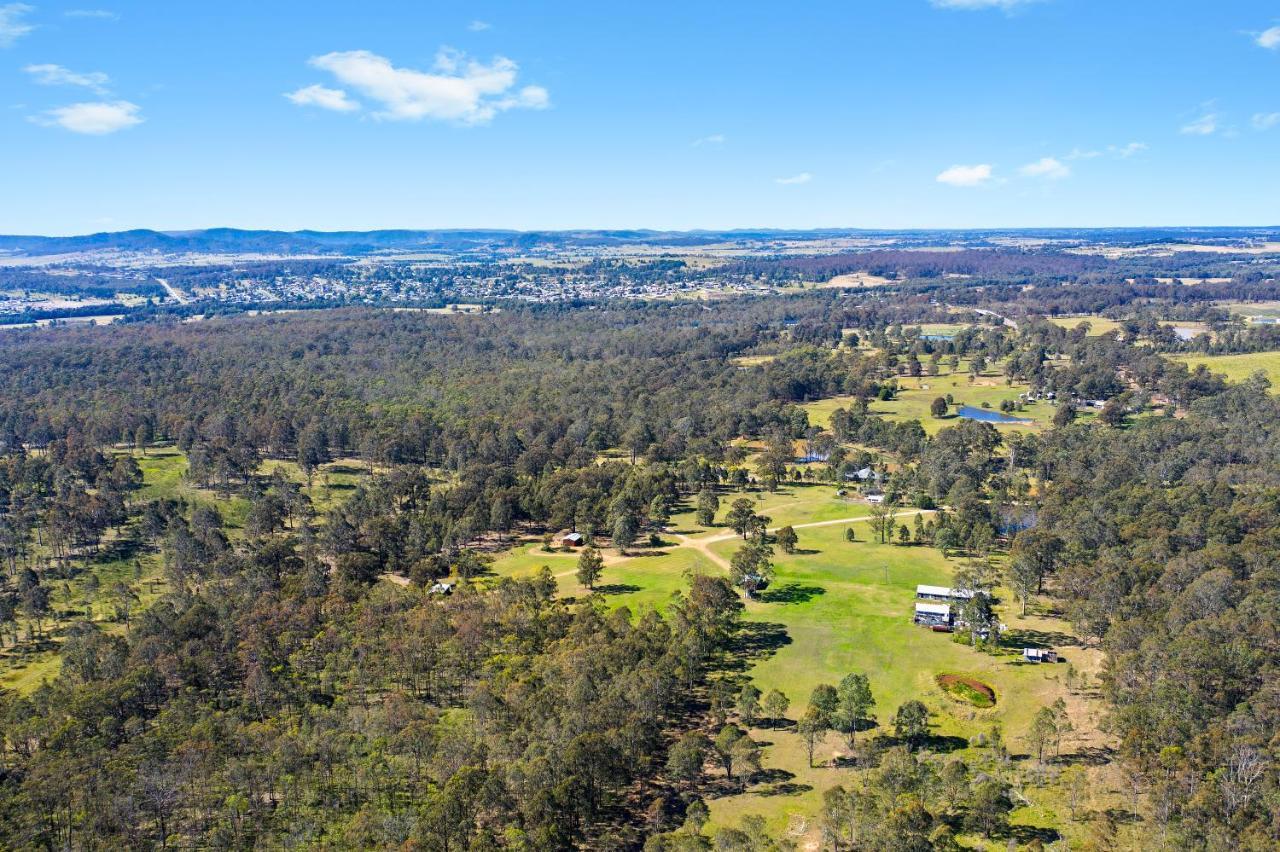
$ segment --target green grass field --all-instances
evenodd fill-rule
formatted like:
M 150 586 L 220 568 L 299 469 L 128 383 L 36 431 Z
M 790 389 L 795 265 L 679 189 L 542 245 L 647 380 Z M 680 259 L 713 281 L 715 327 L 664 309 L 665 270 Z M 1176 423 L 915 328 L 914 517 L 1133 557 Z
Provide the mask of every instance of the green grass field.
M 714 572 L 718 567 L 695 549 L 669 546 L 657 548 L 634 548 L 629 558 L 619 559 L 613 551 L 606 551 L 606 565 L 595 590 L 603 595 L 610 607 L 628 606 L 634 612 L 656 609 L 661 611 L 673 593 L 687 587 L 686 572 Z M 527 577 L 535 575 L 545 564 L 553 571 L 561 596 L 580 597 L 590 593 L 576 580 L 576 568 L 580 551 L 546 553 L 540 543 L 525 543 L 504 554 L 495 561 L 491 569 L 498 576 Z
M 867 505 L 853 498 L 837 496 L 838 487 L 833 485 L 802 485 L 788 484 L 775 492 L 759 491 L 725 493 L 719 494 L 720 506 L 716 519 L 717 523 L 722 523 L 734 500 L 745 497 L 753 501 L 755 513 L 770 517 L 772 526 L 783 526 L 791 524 L 822 522 L 841 518 L 867 516 Z M 697 536 L 713 536 L 727 531 L 722 528 L 705 529 L 696 525 L 694 508 L 689 505 L 672 514 L 671 528 L 680 533 Z
M 1121 323 L 1115 320 L 1097 315 L 1088 315 L 1086 316 L 1058 317 L 1050 317 L 1047 321 L 1068 329 L 1073 329 L 1083 322 L 1087 323 L 1090 327 L 1089 336 L 1100 336 L 1112 331 L 1118 331 L 1121 327 Z
M 787 639 L 774 653 L 756 662 L 746 673 L 762 692 L 780 688 L 793 702 L 788 716 L 798 719 L 813 688 L 821 683 L 835 684 L 848 672 L 865 672 L 871 680 L 879 721 L 886 722 L 901 703 L 917 697 L 929 707 L 935 735 L 971 738 L 998 721 L 1016 752 L 1036 711 L 1066 692 L 1061 681 L 1061 667 L 1024 665 L 1013 652 L 994 657 L 954 642 L 951 636 L 921 629 L 910 623 L 916 583 L 950 585 L 954 567 L 934 549 L 844 541 L 844 526 L 799 529 L 801 554 L 778 554 L 775 585 L 748 607 L 748 619 Z M 849 780 L 850 771 L 830 767 L 832 762 L 846 754 L 842 738 L 832 733 L 817 758 L 818 768 L 810 770 L 802 742 L 794 730 L 756 730 L 755 737 L 773 743 L 766 751 L 765 766 L 793 776 L 787 782 L 793 794 L 779 795 L 768 787 L 714 800 L 711 818 L 719 824 L 733 824 L 745 813 L 764 815 L 776 831 L 812 817 L 820 807 L 822 790 Z M 997 707 L 985 711 L 961 704 L 945 695 L 934 679 L 940 672 L 971 675 L 996 689 Z M 712 550 L 727 558 L 738 546 L 733 542 L 713 543 Z M 1001 617 L 1015 628 L 1022 624 L 1006 611 Z M 868 524 L 859 526 L 860 539 L 869 536 Z
M 1280 392 L 1280 351 L 1270 352 L 1211 356 L 1191 354 L 1172 354 L 1165 357 L 1183 363 L 1193 369 L 1200 364 L 1204 364 L 1212 373 L 1224 375 L 1228 381 L 1237 382 L 1242 381 L 1257 371 L 1263 372 L 1272 383 L 1274 392 Z
M 929 411 L 933 399 L 951 394 L 956 407 L 964 405 L 982 409 L 984 402 L 995 412 L 1003 400 L 1017 401 L 1018 394 L 1027 390 L 1028 385 L 1017 383 L 1008 386 L 1002 377 L 992 373 L 983 374 L 970 383 L 966 372 L 928 377 L 898 377 L 899 391 L 895 399 L 886 402 L 873 401 L 869 410 L 895 422 L 919 420 L 927 433 L 932 435 L 961 421 L 953 414 L 943 418 L 934 418 Z M 1032 420 L 1033 424 L 996 424 L 1001 430 L 1023 430 L 1041 428 L 1051 423 L 1056 408 L 1044 402 L 1025 404 L 1024 410 L 1012 412 L 1012 416 Z M 847 407 L 853 403 L 853 397 L 836 397 L 805 404 L 811 424 L 828 427 L 832 413 L 838 408 Z

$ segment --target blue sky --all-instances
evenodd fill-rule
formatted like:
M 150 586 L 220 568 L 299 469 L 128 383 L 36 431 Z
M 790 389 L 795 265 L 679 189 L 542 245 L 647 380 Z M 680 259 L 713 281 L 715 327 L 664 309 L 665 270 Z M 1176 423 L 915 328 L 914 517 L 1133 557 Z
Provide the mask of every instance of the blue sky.
M 0 0 L 0 233 L 75 233 L 141 227 L 176 229 L 224 225 L 261 228 L 500 227 L 524 228 L 935 227 L 1280 224 L 1280 2 L 1112 0 L 893 0 L 781 3 L 432 2 L 428 3 L 222 2 L 218 4 Z

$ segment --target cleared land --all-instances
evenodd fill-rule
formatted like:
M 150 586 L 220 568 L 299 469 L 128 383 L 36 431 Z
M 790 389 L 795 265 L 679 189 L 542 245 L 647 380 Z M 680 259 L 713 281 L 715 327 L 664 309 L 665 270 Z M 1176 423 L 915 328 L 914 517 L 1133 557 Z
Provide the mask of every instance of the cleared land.
M 775 582 L 746 608 L 747 639 L 742 680 L 751 680 L 763 693 L 779 688 L 792 702 L 783 725 L 764 722 L 750 732 L 764 746 L 762 770 L 744 789 L 723 785 L 709 797 L 712 825 L 736 825 L 744 815 L 761 814 L 772 830 L 791 836 L 805 846 L 815 840 L 823 791 L 856 778 L 856 758 L 841 736 L 831 732 L 817 749 L 813 768 L 793 723 L 802 714 L 812 689 L 820 683 L 834 684 L 851 671 L 868 674 L 875 699 L 876 727 L 857 736 L 864 743 L 891 730 L 891 717 L 900 703 L 917 698 L 929 707 L 932 739 L 927 749 L 945 760 L 945 752 L 958 752 L 977 764 L 993 759 L 976 739 L 998 724 L 1014 756 L 1030 753 L 1027 737 L 1035 712 L 1062 697 L 1077 732 L 1061 744 L 1061 758 L 1044 770 L 1044 783 L 1019 786 L 1020 805 L 1012 820 L 1031 834 L 1056 824 L 1070 841 L 1084 837 L 1087 827 L 1071 823 L 1056 775 L 1068 763 L 1084 766 L 1090 783 L 1085 808 L 1121 807 L 1124 791 L 1113 769 L 1096 761 L 1107 745 L 1098 730 L 1101 708 L 1093 694 L 1066 688 L 1067 665 L 1096 679 L 1101 663 L 1100 651 L 1083 648 L 1062 620 L 1031 615 L 1022 619 L 1010 602 L 998 605 L 1000 619 L 1010 627 L 1002 652 L 988 654 L 910 623 L 916 584 L 950 585 L 960 560 L 947 560 L 933 547 L 872 544 L 866 505 L 836 497 L 834 486 L 786 487 L 775 494 L 748 492 L 759 513 L 771 516 L 773 528 L 787 523 L 796 527 L 800 546 L 795 554 L 775 554 Z M 691 509 L 676 514 L 660 548 L 642 548 L 626 558 L 606 549 L 606 566 L 598 588 L 610 607 L 662 608 L 673 592 L 685 587 L 685 571 L 721 572 L 741 541 L 730 529 L 696 527 Z M 528 576 L 548 565 L 564 595 L 586 595 L 575 579 L 577 553 L 545 552 L 539 542 L 525 542 L 502 556 L 492 566 L 496 575 Z M 956 700 L 937 682 L 940 675 L 961 676 L 990 686 L 997 697 L 995 707 L 981 708 Z M 1063 654 L 1064 663 L 1038 666 L 1022 662 L 1018 649 L 1024 644 L 1053 646 Z M 733 500 L 741 494 L 722 494 L 721 517 Z M 855 529 L 857 541 L 846 541 L 847 528 Z M 903 512 L 900 520 L 911 526 L 910 512 Z
M 1096 315 L 1086 315 L 1084 316 L 1070 316 L 1050 317 L 1047 321 L 1068 329 L 1073 329 L 1082 323 L 1087 323 L 1090 327 L 1088 336 L 1100 336 L 1112 331 L 1118 331 L 1121 327 L 1121 323 L 1109 318 Z
M 1204 364 L 1212 373 L 1224 375 L 1228 381 L 1237 382 L 1242 381 L 1254 373 L 1260 371 L 1264 373 L 1273 385 L 1273 391 L 1280 392 L 1280 352 L 1264 352 L 1243 354 L 1210 356 L 1191 354 L 1173 354 L 1165 357 L 1185 364 L 1194 369 L 1197 365 Z
M 971 384 L 964 372 L 930 377 L 898 377 L 899 390 L 895 399 L 888 401 L 873 401 L 868 410 L 896 422 L 919 420 L 927 433 L 932 434 L 960 422 L 955 413 L 959 406 L 967 405 L 977 408 L 987 407 L 996 412 L 1004 399 L 1016 402 L 1019 394 L 1028 390 L 1028 386 L 1020 383 L 1006 384 L 1002 377 L 989 373 L 978 376 Z M 1035 421 L 1031 424 L 1002 423 L 996 425 L 1003 430 L 1024 430 L 1040 428 L 1050 424 L 1057 408 L 1045 402 L 1026 403 L 1023 410 L 1011 412 L 1011 416 Z M 845 396 L 821 400 L 805 405 L 811 424 L 828 427 L 832 413 L 838 408 L 848 408 L 855 398 Z M 955 404 L 946 418 L 931 417 L 930 407 L 934 399 L 951 394 Z

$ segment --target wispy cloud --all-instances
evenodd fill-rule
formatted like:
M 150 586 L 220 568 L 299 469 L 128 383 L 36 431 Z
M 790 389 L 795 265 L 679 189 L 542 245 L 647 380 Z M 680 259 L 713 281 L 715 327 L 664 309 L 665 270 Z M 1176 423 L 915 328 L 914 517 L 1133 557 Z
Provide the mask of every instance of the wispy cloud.
M 775 183 L 781 185 L 797 185 L 809 183 L 813 180 L 813 175 L 807 171 L 788 177 L 779 177 L 774 179 Z
M 321 85 L 314 84 L 283 95 L 296 105 L 305 106 L 313 106 L 328 110 L 340 112 L 350 112 L 360 109 L 360 104 L 349 98 L 346 92 L 342 90 L 328 88 Z
M 1041 178 L 1049 180 L 1060 180 L 1069 177 L 1071 173 L 1071 169 L 1055 157 L 1044 157 L 1037 161 L 1023 166 L 1019 170 L 1020 176 L 1032 178 Z
M 1280 126 L 1280 112 L 1274 112 L 1270 113 L 1258 113 L 1253 115 L 1251 123 L 1256 130 L 1268 130 Z
M 954 165 L 940 173 L 936 178 L 937 182 L 956 187 L 976 187 L 986 184 L 992 179 L 994 170 L 990 164 L 978 164 L 976 165 Z
M 1179 132 L 1184 135 L 1192 135 L 1205 136 L 1212 135 L 1218 131 L 1219 127 L 1219 116 L 1215 113 L 1207 113 L 1182 127 Z
M 117 12 L 101 9 L 74 9 L 63 12 L 63 16 L 69 18 L 97 19 L 106 20 L 118 20 L 120 16 Z
M 1108 147 L 1108 152 L 1118 157 L 1126 159 L 1147 150 L 1149 146 L 1145 143 L 1139 142 L 1131 142 L 1126 145 L 1117 147 L 1113 145 Z
M 140 106 L 126 101 L 94 102 L 79 103 L 53 109 L 31 120 L 45 126 L 57 126 L 72 132 L 89 135 L 105 135 L 135 126 L 144 120 L 140 115 Z
M 530 85 L 515 89 L 519 66 L 511 60 L 500 56 L 487 63 L 474 60 L 455 50 L 441 49 L 431 71 L 395 67 L 389 59 L 365 50 L 335 52 L 312 58 L 309 63 L 314 67 L 329 72 L 340 82 L 380 105 L 374 115 L 377 119 L 414 121 L 428 119 L 471 125 L 488 123 L 499 113 L 516 108 L 539 109 L 549 106 L 549 93 L 542 86 Z
M 26 23 L 24 19 L 27 14 L 33 11 L 33 7 L 22 3 L 11 3 L 0 6 L 0 47 L 8 47 L 19 38 L 30 33 L 34 29 L 33 25 Z
M 1148 144 L 1140 142 L 1131 142 L 1123 146 L 1109 145 L 1104 149 L 1073 149 L 1064 159 L 1069 161 L 1080 160 L 1089 160 L 1107 156 L 1123 159 L 1127 159 L 1148 149 Z
M 1256 40 L 1257 45 L 1264 48 L 1273 50 L 1280 49 L 1280 26 L 1274 26 L 1258 34 Z
M 108 75 L 102 72 L 76 72 L 56 64 L 33 64 L 23 68 L 24 73 L 30 75 L 36 83 L 43 85 L 54 85 L 76 86 L 89 89 L 98 94 L 105 94 L 107 85 L 110 81 Z
M 728 140 L 724 134 L 717 133 L 695 139 L 692 143 L 692 147 L 698 147 L 706 145 L 722 145 Z
M 475 32 L 482 32 L 491 29 L 492 25 L 488 22 L 481 20 L 473 20 L 468 25 L 468 30 Z
M 998 9 L 1006 12 L 1021 6 L 1029 5 L 1039 0 L 930 0 L 931 5 L 937 8 L 968 11 L 977 11 L 993 9 Z

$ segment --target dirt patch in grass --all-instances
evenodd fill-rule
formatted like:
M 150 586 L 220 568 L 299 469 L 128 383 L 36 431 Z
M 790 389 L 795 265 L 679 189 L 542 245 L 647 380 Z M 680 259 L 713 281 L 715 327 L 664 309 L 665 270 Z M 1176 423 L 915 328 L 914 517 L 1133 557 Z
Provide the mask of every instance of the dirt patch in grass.
M 996 694 L 992 687 L 972 677 L 954 674 L 940 674 L 935 677 L 938 684 L 946 694 L 955 700 L 983 709 L 993 707 L 996 702 Z

